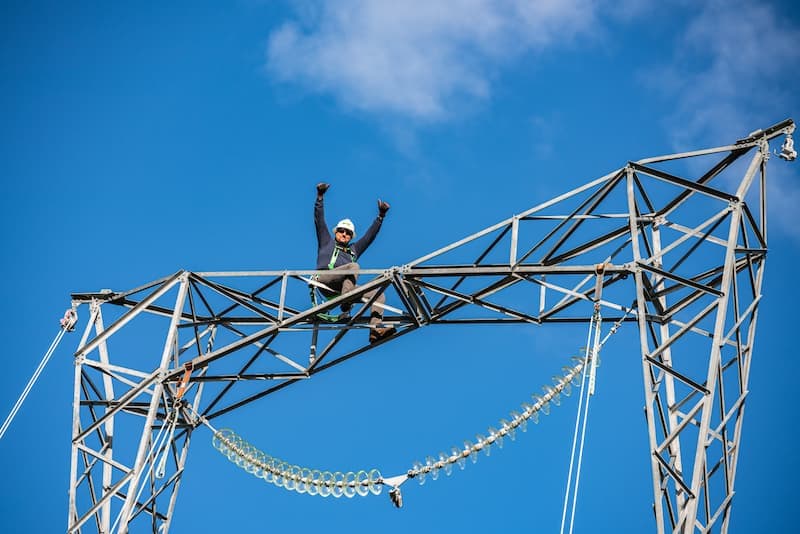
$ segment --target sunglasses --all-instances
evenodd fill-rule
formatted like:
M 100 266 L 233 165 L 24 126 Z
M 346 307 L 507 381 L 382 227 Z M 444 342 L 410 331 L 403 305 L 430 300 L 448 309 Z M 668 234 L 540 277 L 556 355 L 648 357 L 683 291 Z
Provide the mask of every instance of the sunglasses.
M 336 231 L 338 233 L 344 233 L 351 237 L 353 236 L 353 232 L 347 229 L 343 228 L 337 228 Z

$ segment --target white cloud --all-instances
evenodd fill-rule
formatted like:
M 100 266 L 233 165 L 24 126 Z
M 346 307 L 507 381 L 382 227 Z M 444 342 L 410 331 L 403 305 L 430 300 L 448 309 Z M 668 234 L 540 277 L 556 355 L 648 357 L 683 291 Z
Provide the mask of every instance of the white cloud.
M 267 67 L 273 78 L 316 93 L 332 95 L 338 103 L 350 109 L 420 121 L 444 120 L 463 108 L 491 97 L 494 74 L 524 55 L 547 53 L 581 39 L 609 36 L 608 20 L 632 21 L 657 7 L 653 0 L 536 0 L 449 0 L 435 3 L 429 0 L 339 0 L 332 2 L 297 0 L 295 21 L 287 22 L 271 33 L 267 50 Z M 663 124 L 671 134 L 677 151 L 730 142 L 731 138 L 784 119 L 794 110 L 796 82 L 800 64 L 800 31 L 782 18 L 774 3 L 752 0 L 709 0 L 700 3 L 676 0 L 661 8 L 675 11 L 687 21 L 676 29 L 673 57 L 649 73 L 652 84 L 665 94 Z M 776 208 L 785 200 L 800 198 L 800 191 L 793 181 L 772 176 L 771 187 L 782 191 L 771 207 Z M 406 150 L 414 152 L 413 138 L 400 131 Z M 780 211 L 774 219 L 790 221 L 794 213 Z
M 286 23 L 271 34 L 267 52 L 267 67 L 274 76 L 282 81 L 297 82 L 316 91 L 332 94 L 343 104 L 352 109 L 392 114 L 426 120 L 437 120 L 446 117 L 458 102 L 486 99 L 490 96 L 492 69 L 522 54 L 539 51 L 555 43 L 564 43 L 592 29 L 597 10 L 593 0 L 449 0 L 445 2 L 431 2 L 427 0 L 384 1 L 368 0 L 340 0 L 336 2 L 302 3 L 301 22 Z
M 677 150 L 697 148 L 699 144 L 725 144 L 758 128 L 763 128 L 786 118 L 796 109 L 796 74 L 800 68 L 800 30 L 783 19 L 774 4 L 750 0 L 718 1 L 706 2 L 680 34 L 672 63 L 649 75 L 665 93 L 672 108 L 665 121 Z M 800 238 L 800 230 L 796 226 L 796 208 L 800 193 L 794 174 L 780 164 L 770 166 L 777 171 L 771 172 L 768 184 L 773 219 L 780 229 L 796 238 Z
M 682 147 L 700 137 L 728 141 L 732 130 L 744 135 L 756 125 L 760 126 L 766 115 L 778 113 L 770 119 L 781 120 L 780 110 L 788 110 L 794 88 L 786 85 L 800 66 L 800 31 L 781 20 L 773 5 L 751 0 L 709 1 L 687 25 L 679 40 L 673 64 L 659 68 L 657 75 L 661 86 L 676 104 L 670 120 L 671 130 L 676 132 L 675 142 Z

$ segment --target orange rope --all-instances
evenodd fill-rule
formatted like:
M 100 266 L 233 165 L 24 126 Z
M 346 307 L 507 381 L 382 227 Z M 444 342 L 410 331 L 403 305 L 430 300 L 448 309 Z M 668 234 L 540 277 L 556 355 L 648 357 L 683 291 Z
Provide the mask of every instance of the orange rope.
M 185 372 L 180 383 L 176 396 L 176 400 L 180 400 L 184 394 L 187 388 L 188 383 L 193 369 L 193 364 L 191 361 L 184 364 Z

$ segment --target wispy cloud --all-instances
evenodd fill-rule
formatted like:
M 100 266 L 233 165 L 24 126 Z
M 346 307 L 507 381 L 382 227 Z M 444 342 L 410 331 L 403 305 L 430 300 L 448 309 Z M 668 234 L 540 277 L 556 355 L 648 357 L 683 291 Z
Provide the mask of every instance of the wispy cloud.
M 567 43 L 577 35 L 590 31 L 598 12 L 592 0 L 449 0 L 445 2 L 431 2 L 427 0 L 406 0 L 402 2 L 363 0 L 342 0 L 335 2 L 303 3 L 299 21 L 286 23 L 271 34 L 267 52 L 267 68 L 280 80 L 299 83 L 314 90 L 334 95 L 339 102 L 352 109 L 392 114 L 422 120 L 437 120 L 447 117 L 460 102 L 487 99 L 490 95 L 493 69 L 525 53 L 538 52 L 551 45 Z
M 744 136 L 751 131 L 784 119 L 794 109 L 797 73 L 800 68 L 800 30 L 782 17 L 773 4 L 751 0 L 715 1 L 705 3 L 680 34 L 671 64 L 660 66 L 650 79 L 657 80 L 673 108 L 664 121 L 677 150 L 695 148 L 700 144 L 723 144 L 731 141 L 731 134 Z M 783 166 L 774 166 L 769 184 L 773 219 L 782 230 L 800 240 L 800 230 L 796 224 L 796 210 L 800 202 L 800 191 L 790 171 Z
M 710 1 L 686 27 L 677 46 L 673 64 L 666 70 L 672 74 L 669 92 L 677 99 L 678 104 L 672 117 L 672 130 L 676 132 L 675 143 L 682 144 L 700 135 L 711 137 L 731 131 L 739 131 L 746 135 L 747 128 L 764 120 L 765 116 L 787 109 L 794 88 L 787 84 L 800 65 L 800 31 L 787 23 L 777 13 L 774 5 L 752 0 Z M 777 120 L 785 117 L 771 117 Z
M 457 0 L 434 2 L 427 0 L 339 0 L 335 2 L 297 0 L 295 18 L 271 32 L 267 49 L 267 68 L 273 78 L 316 93 L 331 95 L 339 104 L 353 110 L 422 122 L 440 121 L 456 115 L 467 106 L 490 99 L 495 75 L 521 57 L 534 58 L 587 39 L 614 38 L 609 21 L 631 22 L 654 8 L 654 0 L 624 0 L 612 3 L 605 0 Z M 800 29 L 781 16 L 775 3 L 752 0 L 710 0 L 699 3 L 676 0 L 667 8 L 683 14 L 685 23 L 676 27 L 673 54 L 645 76 L 663 93 L 663 125 L 678 150 L 729 142 L 732 135 L 746 135 L 750 130 L 779 121 L 792 112 L 800 61 Z M 800 194 L 800 187 L 779 174 L 793 172 L 784 168 L 772 179 L 772 208 L 782 228 L 800 238 L 800 230 L 793 223 Z M 414 152 L 414 136 L 405 131 L 401 121 L 394 124 L 406 150 Z

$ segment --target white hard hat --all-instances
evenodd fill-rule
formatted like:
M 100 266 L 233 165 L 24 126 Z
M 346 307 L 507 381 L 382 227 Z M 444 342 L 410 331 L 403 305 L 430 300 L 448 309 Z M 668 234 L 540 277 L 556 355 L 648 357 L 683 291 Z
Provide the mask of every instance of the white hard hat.
M 343 228 L 351 231 L 354 238 L 355 234 L 355 226 L 353 222 L 349 219 L 341 219 L 337 224 L 334 229 L 334 233 L 337 228 Z

